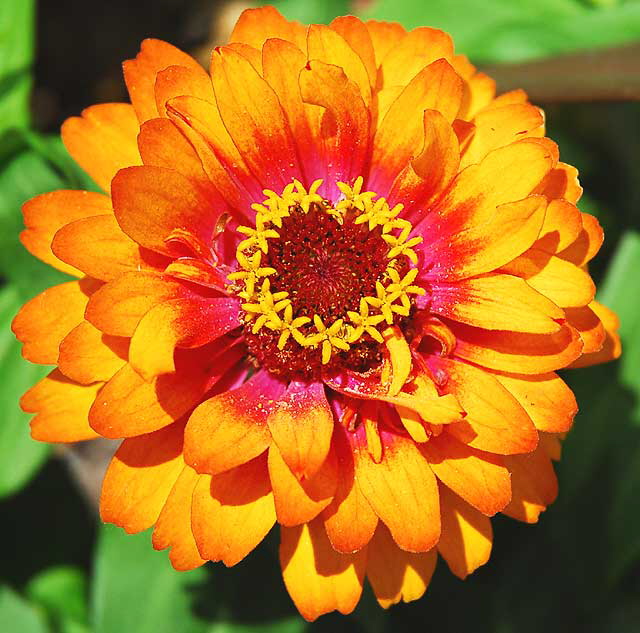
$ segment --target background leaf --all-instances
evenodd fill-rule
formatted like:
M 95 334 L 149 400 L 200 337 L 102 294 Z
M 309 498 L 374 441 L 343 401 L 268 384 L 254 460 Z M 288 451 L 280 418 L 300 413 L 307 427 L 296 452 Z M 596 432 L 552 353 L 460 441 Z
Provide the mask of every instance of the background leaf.
M 41 613 L 7 586 L 0 586 L 0 630 L 4 633 L 49 633 Z
M 418 3 L 413 0 L 375 0 L 363 15 L 368 18 L 400 21 L 408 28 L 427 25 L 445 30 L 453 36 L 458 50 L 472 56 L 476 61 L 489 62 L 504 61 L 515 62 L 585 49 L 593 49 L 637 40 L 640 29 L 640 2 L 633 0 L 625 2 L 584 2 L 580 0 L 495 0 L 466 0 L 460 3 L 447 0 L 433 0 Z
M 129 631 L 139 633 L 204 633 L 206 626 L 191 610 L 193 599 L 192 587 L 202 578 L 203 570 L 181 573 L 176 573 L 169 563 L 166 552 L 155 552 L 151 546 L 149 532 L 129 536 L 121 529 L 111 526 L 104 526 L 101 530 L 97 546 L 92 593 L 91 616 L 93 633 L 121 633 Z

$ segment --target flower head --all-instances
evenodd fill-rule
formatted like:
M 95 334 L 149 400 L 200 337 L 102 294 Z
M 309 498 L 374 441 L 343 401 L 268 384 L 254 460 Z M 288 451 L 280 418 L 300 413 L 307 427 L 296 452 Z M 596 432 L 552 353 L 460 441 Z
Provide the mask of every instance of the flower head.
M 191 569 L 209 560 L 235 566 L 278 524 L 281 537 L 280 556 L 285 584 L 302 614 L 310 619 L 335 609 L 347 614 L 357 605 L 366 576 L 382 606 L 423 595 L 439 554 L 463 578 L 489 559 L 492 538 L 490 517 L 499 512 L 532 523 L 557 494 L 553 466 L 577 408 L 572 393 L 555 371 L 607 360 L 619 354 L 615 315 L 596 301 L 587 265 L 603 241 L 598 221 L 575 207 L 581 193 L 575 169 L 559 161 L 557 145 L 545 137 L 543 115 L 520 90 L 496 96 L 493 81 L 455 52 L 449 35 L 426 27 L 406 33 L 400 25 L 344 17 L 327 26 L 290 23 L 270 7 L 243 13 L 227 46 L 213 50 L 210 73 L 170 44 L 150 39 L 123 69 L 132 104 L 97 104 L 63 124 L 63 139 L 71 154 L 105 192 L 55 191 L 26 203 L 23 243 L 36 256 L 77 278 L 27 302 L 13 324 L 27 360 L 58 366 L 22 398 L 23 409 L 35 413 L 31 434 L 42 441 L 70 442 L 98 437 L 124 438 L 104 478 L 101 517 L 134 532 L 154 526 L 154 547 L 167 548 L 176 569 Z

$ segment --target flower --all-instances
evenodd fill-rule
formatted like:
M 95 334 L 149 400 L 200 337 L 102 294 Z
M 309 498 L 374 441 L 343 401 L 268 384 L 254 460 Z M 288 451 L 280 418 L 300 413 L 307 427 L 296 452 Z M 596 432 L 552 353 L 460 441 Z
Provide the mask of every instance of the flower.
M 463 578 L 489 559 L 492 539 L 490 516 L 499 512 L 530 523 L 556 498 L 557 485 L 552 464 L 576 411 L 575 398 L 555 370 L 609 360 L 620 354 L 616 316 L 594 300 L 595 289 L 586 267 L 604 238 L 596 219 L 575 207 L 581 193 L 575 168 L 559 161 L 557 146 L 544 136 L 544 118 L 520 90 L 496 96 L 494 82 L 455 52 L 449 35 L 428 27 L 406 32 L 400 25 L 345 17 L 306 28 L 268 7 L 243 12 L 227 46 L 213 50 L 210 75 L 189 56 L 166 43 L 150 39 L 123 69 L 132 104 L 97 104 L 62 126 L 65 147 L 106 193 L 56 190 L 25 203 L 23 243 L 36 257 L 78 278 L 46 291 L 25 305 L 12 325 L 29 361 L 58 366 L 22 398 L 23 409 L 33 413 L 32 436 L 46 442 L 72 442 L 99 437 L 124 438 L 104 478 L 100 516 L 132 533 L 154 526 L 153 547 L 168 548 L 175 569 L 192 569 L 209 560 L 235 566 L 279 523 L 283 579 L 300 612 L 309 620 L 335 609 L 347 614 L 357 605 L 366 576 L 382 606 L 417 599 L 425 592 L 439 553 L 455 574 Z

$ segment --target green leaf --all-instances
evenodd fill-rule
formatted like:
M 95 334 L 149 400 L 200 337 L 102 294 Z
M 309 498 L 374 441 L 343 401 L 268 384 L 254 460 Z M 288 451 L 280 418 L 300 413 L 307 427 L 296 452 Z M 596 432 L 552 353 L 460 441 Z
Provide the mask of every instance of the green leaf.
M 31 149 L 22 152 L 6 164 L 0 172 L 0 272 L 25 301 L 46 288 L 69 279 L 69 277 L 41 262 L 27 252 L 19 241 L 19 234 L 23 227 L 21 207 L 25 201 L 41 193 L 66 187 L 65 182 L 53 166 Z
M 176 572 L 170 565 L 166 552 L 155 552 L 151 545 L 149 532 L 130 536 L 120 529 L 112 526 L 102 526 L 98 542 L 92 591 L 91 616 L 93 633 L 122 633 L 126 632 L 145 633 L 205 633 L 207 624 L 192 613 L 193 587 L 203 578 L 204 570 L 200 569 L 192 572 Z
M 578 0 L 521 0 L 517 3 L 510 0 L 434 0 L 418 3 L 413 0 L 376 0 L 371 9 L 364 12 L 364 17 L 399 21 L 409 28 L 431 26 L 443 29 L 453 36 L 457 49 L 480 62 L 519 61 L 575 51 L 615 45 L 637 40 L 640 29 L 640 3 L 636 0 L 611 6 L 601 2 L 589 3 Z
M 11 128 L 29 126 L 29 97 L 31 86 L 31 67 L 33 59 L 34 29 L 34 4 L 32 0 L 4 0 L 0 5 L 0 63 L 0 142 L 5 132 Z
M 0 498 L 7 496 L 21 489 L 37 472 L 49 453 L 49 445 L 35 441 L 29 436 L 29 416 L 20 410 L 18 400 L 22 393 L 49 372 L 48 368 L 31 364 L 22 359 L 20 352 L 20 345 L 15 339 L 10 329 L 10 322 L 23 301 L 15 286 L 6 286 L 0 290 L 0 407 L 3 413 L 3 419 L 0 428 L 0 444 L 3 454 L 0 463 Z
M 47 633 L 48 630 L 41 614 L 36 609 L 8 587 L 4 586 L 0 586 L 0 630 L 4 633 Z
M 289 19 L 296 20 L 306 23 L 330 23 L 335 17 L 351 13 L 350 7 L 351 3 L 347 0 L 306 0 L 302 2 L 299 0 L 278 0 L 272 3 L 282 14 Z
M 87 622 L 86 580 L 83 572 L 78 568 L 66 566 L 60 566 L 46 569 L 31 579 L 26 588 L 25 592 L 31 602 L 40 605 L 54 622 L 68 621 L 82 624 Z

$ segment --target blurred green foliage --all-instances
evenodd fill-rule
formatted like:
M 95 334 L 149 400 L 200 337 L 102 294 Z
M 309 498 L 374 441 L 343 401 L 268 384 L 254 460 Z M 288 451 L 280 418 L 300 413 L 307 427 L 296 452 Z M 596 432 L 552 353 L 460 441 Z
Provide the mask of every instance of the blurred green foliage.
M 24 363 L 8 325 L 20 304 L 65 277 L 34 259 L 19 244 L 21 202 L 39 193 L 59 188 L 94 188 L 85 175 L 74 165 L 57 138 L 42 135 L 31 127 L 28 102 L 33 58 L 33 3 L 26 0 L 5 0 L 0 3 L 0 276 L 0 404 L 2 408 L 0 478 L 1 536 L 14 547 L 4 552 L 0 582 L 0 633 L 288 633 L 350 631 L 369 633 L 429 629 L 494 633 L 530 633 L 564 631 L 634 633 L 640 630 L 640 307 L 637 291 L 640 266 L 640 160 L 640 108 L 634 104 L 577 104 L 547 108 L 551 136 L 560 142 L 564 159 L 580 167 L 585 191 L 582 209 L 597 214 L 607 233 L 607 243 L 593 270 L 601 282 L 599 298 L 621 315 L 625 353 L 619 363 L 567 374 L 582 407 L 558 468 L 561 491 L 559 500 L 533 528 L 498 517 L 493 560 L 464 583 L 451 576 L 441 562 L 426 598 L 382 612 L 368 589 L 352 617 L 330 615 L 309 626 L 295 612 L 282 585 L 277 560 L 277 537 L 273 536 L 236 569 L 214 566 L 185 574 L 173 572 L 165 555 L 152 550 L 148 533 L 132 536 L 112 527 L 98 527 L 58 461 L 51 461 L 31 484 L 51 451 L 28 437 L 28 419 L 16 406 L 20 394 L 48 370 Z M 640 1 L 629 0 L 377 0 L 363 10 L 364 16 L 402 21 L 406 26 L 433 25 L 453 33 L 458 47 L 477 61 L 513 61 L 640 39 Z M 308 22 L 326 22 L 351 10 L 348 0 L 281 0 L 275 4 L 289 17 Z

